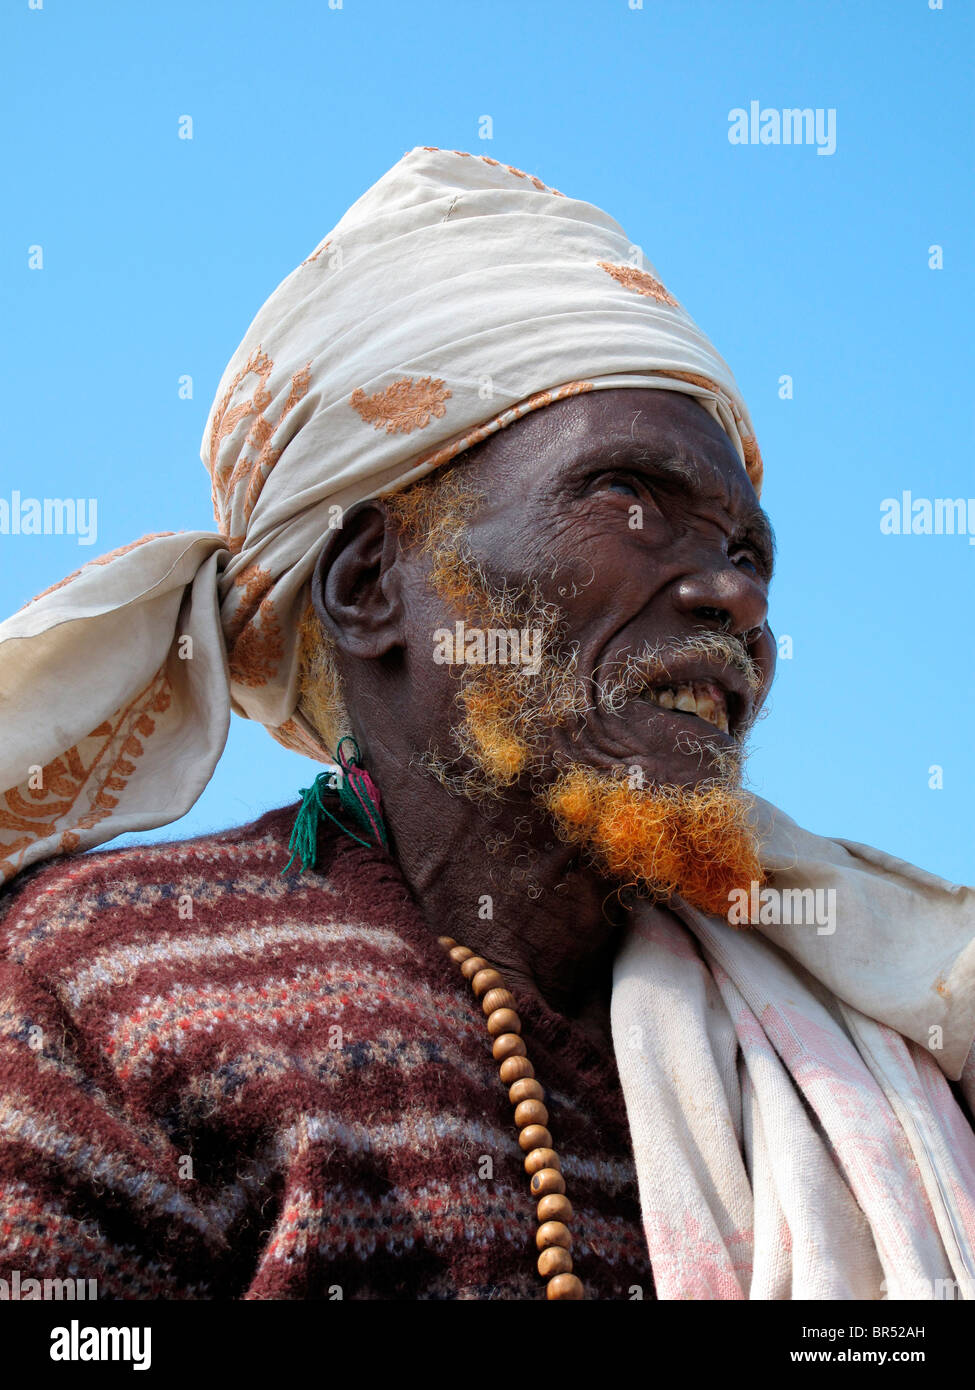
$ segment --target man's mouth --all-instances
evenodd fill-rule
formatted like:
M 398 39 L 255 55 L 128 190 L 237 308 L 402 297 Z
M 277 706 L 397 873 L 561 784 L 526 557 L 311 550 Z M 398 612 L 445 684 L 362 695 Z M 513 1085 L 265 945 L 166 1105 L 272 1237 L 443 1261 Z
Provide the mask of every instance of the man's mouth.
M 700 632 L 654 645 L 649 644 L 608 669 L 613 673 L 600 689 L 600 705 L 606 714 L 619 715 L 626 704 L 638 699 L 662 712 L 653 722 L 660 721 L 660 734 L 667 736 L 669 722 L 672 733 L 701 736 L 701 725 L 709 725 L 729 743 L 740 739 L 751 725 L 763 684 L 763 670 L 739 638 L 711 632 Z
M 725 734 L 729 733 L 729 701 L 737 698 L 713 681 L 695 681 L 676 685 L 657 684 L 643 687 L 635 696 L 666 710 L 693 715 L 712 725 Z

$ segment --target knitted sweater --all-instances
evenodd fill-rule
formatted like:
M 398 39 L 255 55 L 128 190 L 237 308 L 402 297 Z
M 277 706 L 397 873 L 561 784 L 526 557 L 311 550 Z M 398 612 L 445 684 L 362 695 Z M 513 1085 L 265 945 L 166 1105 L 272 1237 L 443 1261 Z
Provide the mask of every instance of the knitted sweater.
M 60 858 L 27 871 L 0 896 L 0 1277 L 96 1279 L 100 1299 L 541 1298 L 545 1286 L 535 1270 L 537 1220 L 508 1099 L 477 1002 L 428 929 L 393 859 L 336 833 L 322 834 L 319 870 L 282 874 L 295 806 L 238 829 L 197 839 Z M 575 1266 L 591 1298 L 653 1297 L 627 1122 L 614 1059 L 571 1022 L 515 990 L 523 1030 L 545 1097 L 572 1204 Z

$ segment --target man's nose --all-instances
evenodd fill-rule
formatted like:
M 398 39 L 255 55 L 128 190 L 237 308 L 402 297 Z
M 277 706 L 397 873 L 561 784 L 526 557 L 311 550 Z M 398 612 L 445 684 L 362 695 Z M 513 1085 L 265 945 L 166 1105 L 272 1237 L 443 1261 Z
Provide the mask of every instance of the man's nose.
M 681 611 L 698 623 L 712 624 L 727 632 L 737 635 L 759 628 L 765 623 L 768 611 L 768 599 L 764 585 L 755 577 L 732 563 L 727 557 L 723 557 L 675 580 L 673 592 L 674 601 Z

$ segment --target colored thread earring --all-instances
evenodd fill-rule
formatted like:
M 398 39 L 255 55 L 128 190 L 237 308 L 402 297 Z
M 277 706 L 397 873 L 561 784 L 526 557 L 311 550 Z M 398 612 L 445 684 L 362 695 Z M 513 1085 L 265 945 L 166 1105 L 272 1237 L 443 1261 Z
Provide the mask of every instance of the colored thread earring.
M 355 739 L 349 734 L 340 740 L 336 750 L 338 770 L 319 774 L 309 788 L 301 789 L 302 804 L 297 814 L 289 843 L 291 856 L 282 873 L 288 872 L 296 857 L 300 857 L 303 869 L 316 867 L 318 833 L 323 816 L 334 823 L 340 831 L 367 849 L 375 843 L 388 852 L 388 837 L 381 813 L 381 796 L 375 784 L 362 765 L 360 751 Z M 337 795 L 340 807 L 347 811 L 362 830 L 372 837 L 372 842 L 362 839 L 340 821 L 326 805 L 322 797 L 328 794 Z M 350 745 L 351 752 L 345 752 L 345 744 Z

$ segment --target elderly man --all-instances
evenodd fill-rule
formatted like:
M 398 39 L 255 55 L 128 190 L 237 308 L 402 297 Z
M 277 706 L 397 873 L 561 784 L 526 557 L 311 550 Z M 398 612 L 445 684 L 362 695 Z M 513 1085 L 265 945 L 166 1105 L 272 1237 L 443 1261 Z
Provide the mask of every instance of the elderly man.
M 741 786 L 747 737 L 772 682 L 776 647 L 767 622 L 772 533 L 758 500 L 763 468 L 746 407 L 725 364 L 611 217 L 491 158 L 414 149 L 358 201 L 260 311 L 222 380 L 203 441 L 220 532 L 154 536 L 93 562 L 3 624 L 3 1020 L 2 1277 L 95 1279 L 102 1298 L 853 1298 L 972 1297 L 975 1173 L 969 1058 L 975 1026 L 971 894 L 869 848 L 812 836 Z M 81 854 L 117 834 L 174 820 L 196 800 L 223 749 L 231 708 L 327 766 L 294 806 L 236 830 L 181 843 Z

